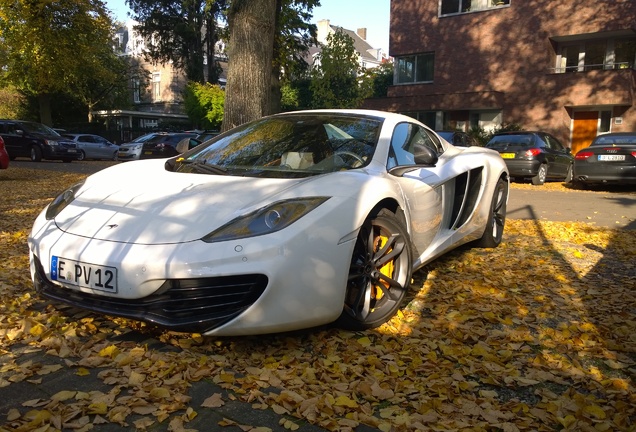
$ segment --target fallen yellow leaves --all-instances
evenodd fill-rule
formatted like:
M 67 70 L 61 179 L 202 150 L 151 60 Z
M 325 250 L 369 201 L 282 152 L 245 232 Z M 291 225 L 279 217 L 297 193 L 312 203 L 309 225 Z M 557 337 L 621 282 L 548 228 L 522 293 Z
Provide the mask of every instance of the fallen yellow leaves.
M 636 428 L 636 395 L 633 379 L 636 373 L 636 266 L 636 232 L 607 230 L 580 223 L 508 221 L 503 245 L 494 250 L 457 250 L 414 274 L 413 291 L 408 303 L 392 321 L 373 331 L 354 333 L 329 328 L 291 335 L 217 339 L 159 331 L 133 321 L 104 317 L 46 302 L 32 294 L 25 238 L 38 211 L 63 188 L 80 180 L 82 176 L 13 169 L 0 180 L 7 190 L 19 191 L 0 201 L 0 388 L 4 391 L 26 385 L 41 387 L 57 376 L 71 377 L 81 387 L 58 388 L 51 396 L 16 400 L 0 417 L 0 431 L 90 430 L 101 424 L 119 425 L 122 430 L 151 430 L 158 424 L 171 431 L 208 430 L 223 427 L 255 432 L 269 432 L 273 428 L 260 424 L 251 425 L 222 411 L 239 402 L 247 410 L 265 410 L 280 418 L 276 425 L 294 431 L 308 423 L 330 430 L 352 430 L 361 424 L 383 431 L 448 430 L 493 431 L 550 431 L 554 430 L 627 431 Z M 207 383 L 210 390 L 195 401 L 192 391 L 194 383 Z M 214 425 L 201 420 L 211 410 L 224 412 Z

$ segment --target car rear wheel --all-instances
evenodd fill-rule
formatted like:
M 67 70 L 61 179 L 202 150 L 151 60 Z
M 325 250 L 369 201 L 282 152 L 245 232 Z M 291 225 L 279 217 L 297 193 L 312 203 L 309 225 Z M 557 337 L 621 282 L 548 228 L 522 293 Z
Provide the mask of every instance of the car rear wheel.
M 40 148 L 36 145 L 32 145 L 30 151 L 30 157 L 31 161 L 36 162 L 40 162 L 42 159 L 42 152 Z
M 547 175 L 547 173 L 548 169 L 546 164 L 541 164 L 537 173 L 531 180 L 533 185 L 543 185 L 545 182 Z
M 508 184 L 505 179 L 500 178 L 495 188 L 491 203 L 489 215 L 485 231 L 481 238 L 476 243 L 476 247 L 491 248 L 495 248 L 502 242 L 506 216 L 508 189 Z
M 340 327 L 350 330 L 362 330 L 377 327 L 389 320 L 398 310 L 407 292 L 411 280 L 412 262 L 411 247 L 406 229 L 397 217 L 388 210 L 381 210 L 377 216 L 369 218 L 360 229 L 353 251 L 349 273 L 343 311 L 337 322 Z
M 118 152 L 116 152 L 118 151 L 114 152 L 112 157 L 111 159 L 112 161 L 116 161 L 118 158 Z
M 82 161 L 85 160 L 86 156 L 85 152 L 82 150 L 80 150 L 78 154 L 78 158 L 77 159 L 78 161 Z

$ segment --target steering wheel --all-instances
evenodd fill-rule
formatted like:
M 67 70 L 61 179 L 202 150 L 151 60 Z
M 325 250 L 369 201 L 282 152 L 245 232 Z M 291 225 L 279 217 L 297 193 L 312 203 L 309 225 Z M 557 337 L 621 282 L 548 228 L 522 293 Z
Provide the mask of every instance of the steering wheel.
M 354 159 L 360 163 L 360 165 L 364 165 L 365 161 L 361 156 L 353 152 L 344 150 L 340 150 L 342 151 L 335 151 L 333 155 L 334 156 L 346 156 L 350 157 Z M 357 165 L 353 164 L 352 166 L 353 168 Z

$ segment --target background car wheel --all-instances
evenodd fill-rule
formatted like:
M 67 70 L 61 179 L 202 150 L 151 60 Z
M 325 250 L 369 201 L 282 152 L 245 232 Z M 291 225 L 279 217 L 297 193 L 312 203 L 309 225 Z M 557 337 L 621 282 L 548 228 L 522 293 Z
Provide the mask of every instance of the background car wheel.
M 543 185 L 545 182 L 547 175 L 547 165 L 545 164 L 541 164 L 538 171 L 537 175 L 533 177 L 532 178 L 531 180 L 533 185 Z
M 388 321 L 398 310 L 407 292 L 411 280 L 412 258 L 410 243 L 406 229 L 396 216 L 388 210 L 383 210 L 375 217 L 369 218 L 361 228 L 353 251 L 349 273 L 343 311 L 336 324 L 348 330 L 362 330 L 376 327 Z
M 481 238 L 474 244 L 478 247 L 487 248 L 496 248 L 502 241 L 505 223 L 508 191 L 508 183 L 502 178 L 500 178 L 497 184 L 492 198 L 490 214 L 489 215 L 485 231 Z
M 116 161 L 118 158 L 118 152 L 115 152 L 112 157 L 111 159 L 112 161 Z
M 36 162 L 40 162 L 42 159 L 42 152 L 40 148 L 36 145 L 32 145 L 30 151 L 30 157 L 31 161 Z
M 81 161 L 85 160 L 86 156 L 84 151 L 80 149 L 77 160 L 80 161 Z

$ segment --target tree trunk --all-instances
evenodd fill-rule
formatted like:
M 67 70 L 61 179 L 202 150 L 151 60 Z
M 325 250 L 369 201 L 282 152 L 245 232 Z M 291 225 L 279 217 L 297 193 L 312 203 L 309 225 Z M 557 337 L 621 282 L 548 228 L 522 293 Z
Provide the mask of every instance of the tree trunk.
M 53 126 L 50 99 L 50 94 L 39 94 L 37 98 L 38 98 L 40 119 L 41 123 L 48 126 Z
M 281 111 L 281 84 L 280 80 L 281 70 L 281 65 L 279 60 L 281 48 L 278 38 L 274 37 L 273 46 L 273 58 L 271 72 L 271 84 L 270 107 L 270 113 L 277 113 Z M 276 0 L 275 29 L 279 29 L 279 22 L 282 9 L 282 0 Z
M 234 0 L 229 13 L 230 41 L 228 72 L 224 111 L 223 132 L 244 123 L 258 119 L 270 113 L 271 81 L 276 0 Z

